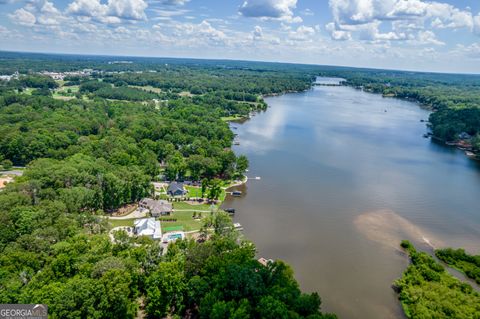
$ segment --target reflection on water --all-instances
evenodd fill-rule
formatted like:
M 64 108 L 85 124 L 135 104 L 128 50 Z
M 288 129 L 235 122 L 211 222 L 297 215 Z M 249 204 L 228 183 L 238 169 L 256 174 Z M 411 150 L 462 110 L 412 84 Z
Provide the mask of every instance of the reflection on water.
M 249 177 L 260 176 L 262 180 L 250 180 L 242 190 L 246 195 L 239 198 L 228 198 L 224 206 L 236 208 L 235 220 L 243 225 L 245 235 L 256 244 L 260 257 L 283 259 L 292 265 L 302 288 L 308 291 L 318 291 L 322 298 L 325 310 L 337 313 L 343 318 L 379 319 L 390 318 L 402 318 L 402 312 L 391 285 L 407 266 L 408 260 L 397 249 L 400 239 L 409 239 L 421 248 L 429 249 L 424 240 L 435 246 L 464 247 L 473 252 L 480 252 L 480 173 L 479 165 L 465 157 L 462 152 L 433 142 L 422 137 L 426 129 L 420 119 L 428 119 L 428 112 L 409 102 L 386 98 L 345 87 L 319 86 L 308 92 L 268 98 L 269 109 L 238 126 L 240 146 L 234 146 L 237 154 L 246 154 L 250 161 Z

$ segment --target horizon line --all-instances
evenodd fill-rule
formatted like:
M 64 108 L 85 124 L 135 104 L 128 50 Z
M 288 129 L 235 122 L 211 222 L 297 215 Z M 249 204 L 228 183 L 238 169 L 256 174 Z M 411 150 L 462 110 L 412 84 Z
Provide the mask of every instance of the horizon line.
M 138 55 L 107 54 L 89 53 L 68 53 L 64 52 L 32 51 L 21 51 L 4 49 L 0 49 L 0 54 L 5 52 L 8 53 L 34 54 L 41 55 L 53 55 L 76 56 L 96 57 L 137 58 L 164 59 L 180 59 L 189 60 L 212 61 L 244 62 L 257 63 L 283 64 L 288 65 L 295 65 L 323 67 L 331 67 L 346 68 L 362 70 L 371 70 L 397 72 L 405 72 L 429 74 L 460 75 L 480 76 L 480 73 L 452 72 L 403 69 L 370 67 L 360 66 L 342 65 L 320 64 L 311 63 L 289 62 L 282 61 L 260 60 L 237 59 L 231 58 L 200 58 L 180 56 L 160 56 Z

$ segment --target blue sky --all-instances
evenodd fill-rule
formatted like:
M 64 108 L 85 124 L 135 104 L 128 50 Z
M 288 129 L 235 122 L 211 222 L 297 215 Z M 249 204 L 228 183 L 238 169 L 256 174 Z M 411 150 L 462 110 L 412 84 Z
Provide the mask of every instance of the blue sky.
M 42 52 L 209 58 L 218 58 L 291 62 L 416 70 L 480 73 L 480 1 L 475 0 L 286 0 L 50 0 L 0 0 L 0 50 L 14 50 Z

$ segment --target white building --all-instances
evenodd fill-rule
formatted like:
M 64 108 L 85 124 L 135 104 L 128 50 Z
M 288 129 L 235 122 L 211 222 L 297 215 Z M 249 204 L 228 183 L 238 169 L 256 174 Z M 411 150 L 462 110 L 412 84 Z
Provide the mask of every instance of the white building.
M 134 222 L 134 231 L 137 236 L 147 236 L 157 240 L 162 238 L 162 234 L 160 221 L 156 221 L 155 218 L 144 218 L 140 219 L 136 219 Z

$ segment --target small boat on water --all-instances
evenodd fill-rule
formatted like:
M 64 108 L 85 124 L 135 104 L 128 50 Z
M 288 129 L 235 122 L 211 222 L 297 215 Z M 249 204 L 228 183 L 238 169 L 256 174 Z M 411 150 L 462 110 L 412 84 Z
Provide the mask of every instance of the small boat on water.
M 240 197 L 242 194 L 242 192 L 240 191 L 234 191 L 233 190 L 232 195 L 236 197 Z
M 243 226 L 239 223 L 235 223 L 233 224 L 235 229 L 238 230 L 243 230 Z
M 228 209 L 224 209 L 225 212 L 232 215 L 235 214 L 235 209 L 231 208 L 226 208 Z
M 234 145 L 240 145 L 240 142 L 234 142 Z
M 476 154 L 470 151 L 467 151 L 465 152 L 466 156 L 467 156 L 471 158 L 475 158 L 476 156 Z

